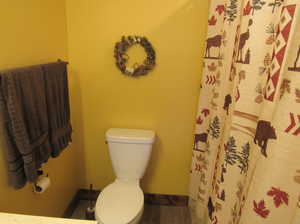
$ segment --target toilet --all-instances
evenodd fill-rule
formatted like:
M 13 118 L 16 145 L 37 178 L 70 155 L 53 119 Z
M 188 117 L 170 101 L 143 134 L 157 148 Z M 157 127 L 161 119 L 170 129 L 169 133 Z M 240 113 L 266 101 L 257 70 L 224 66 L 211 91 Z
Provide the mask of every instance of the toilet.
M 138 224 L 143 213 L 144 203 L 144 195 L 139 183 L 145 172 L 152 150 L 152 145 L 155 139 L 155 132 L 147 130 L 111 128 L 106 133 L 106 140 L 108 144 L 109 152 L 116 178 L 114 182 L 105 187 L 100 194 L 97 200 L 95 208 L 95 216 L 99 224 Z

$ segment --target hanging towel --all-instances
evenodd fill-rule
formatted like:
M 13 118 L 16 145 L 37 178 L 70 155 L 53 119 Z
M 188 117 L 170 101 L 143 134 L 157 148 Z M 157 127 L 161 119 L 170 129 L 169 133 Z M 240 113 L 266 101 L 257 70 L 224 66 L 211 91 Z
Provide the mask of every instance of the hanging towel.
M 52 147 L 52 151 L 51 153 L 52 157 L 57 157 L 64 148 L 66 148 L 71 141 L 71 137 L 72 129 L 70 121 L 70 113 L 69 98 L 68 87 L 67 66 L 67 62 L 59 62 L 41 65 L 43 72 L 45 83 L 46 94 L 47 110 L 49 118 L 49 132 L 50 142 Z
M 25 185 L 27 181 L 34 182 L 37 180 L 37 171 L 48 159 L 52 151 L 49 139 L 48 114 L 45 92 L 45 82 L 43 72 L 41 66 L 32 66 L 24 68 L 4 71 L 0 73 L 0 102 L 1 110 L 4 121 L 4 125 L 7 145 L 6 149 L 7 153 L 8 167 L 12 184 L 16 188 L 21 188 Z

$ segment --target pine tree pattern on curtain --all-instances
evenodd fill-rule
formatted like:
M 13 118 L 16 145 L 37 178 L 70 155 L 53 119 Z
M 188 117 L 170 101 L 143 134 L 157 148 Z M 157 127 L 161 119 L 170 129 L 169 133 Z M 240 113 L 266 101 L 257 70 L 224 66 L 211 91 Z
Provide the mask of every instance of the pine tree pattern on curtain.
M 193 223 L 202 224 L 274 224 L 278 223 L 291 224 L 300 224 L 300 218 L 300 0 L 212 0 L 208 22 L 208 30 L 204 60 L 204 71 L 202 80 L 193 150 L 193 154 L 191 170 L 190 203 L 193 213 Z

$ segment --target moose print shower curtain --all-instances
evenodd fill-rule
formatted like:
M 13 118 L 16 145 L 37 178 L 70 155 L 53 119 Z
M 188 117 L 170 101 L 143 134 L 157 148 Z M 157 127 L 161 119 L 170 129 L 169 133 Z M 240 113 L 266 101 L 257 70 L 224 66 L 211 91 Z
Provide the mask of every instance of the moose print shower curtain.
M 300 224 L 300 218 L 300 0 L 212 0 L 208 23 L 208 31 L 204 61 L 204 67 L 194 141 L 191 171 L 190 198 L 190 203 L 193 213 L 193 223 L 204 224 Z

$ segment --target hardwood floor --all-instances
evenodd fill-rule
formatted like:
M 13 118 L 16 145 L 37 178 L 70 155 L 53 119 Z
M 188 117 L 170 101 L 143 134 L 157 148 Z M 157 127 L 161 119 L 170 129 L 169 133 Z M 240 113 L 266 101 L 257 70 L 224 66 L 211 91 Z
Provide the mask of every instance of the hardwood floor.
M 149 205 L 145 205 L 145 208 L 143 216 L 140 224 L 191 224 L 191 220 L 189 211 L 188 207 L 174 206 L 165 206 Z
M 191 220 L 190 213 L 188 207 L 184 206 L 169 206 L 149 205 L 145 204 L 143 216 L 141 221 L 140 224 L 191 224 Z M 84 200 L 80 201 L 71 218 L 78 219 L 85 219 L 85 211 L 88 205 L 88 201 Z

